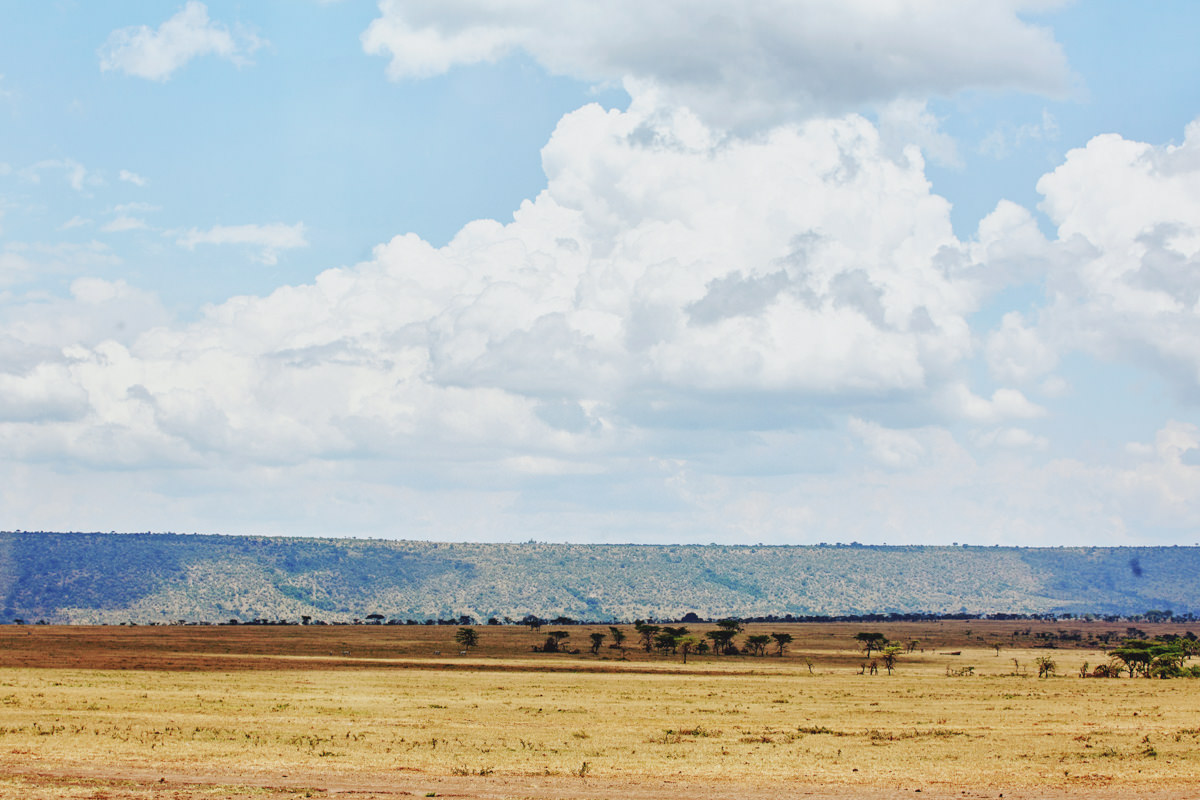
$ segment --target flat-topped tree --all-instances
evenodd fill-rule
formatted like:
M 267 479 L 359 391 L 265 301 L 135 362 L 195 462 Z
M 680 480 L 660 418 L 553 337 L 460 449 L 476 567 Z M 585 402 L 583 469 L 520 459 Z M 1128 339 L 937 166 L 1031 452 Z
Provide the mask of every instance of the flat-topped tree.
M 755 634 L 747 638 L 747 645 L 754 654 L 759 655 L 765 655 L 767 645 L 771 642 L 771 637 L 766 634 Z
M 889 642 L 884 634 L 877 632 L 859 632 L 853 637 L 861 643 L 866 652 L 866 656 L 869 658 L 873 650 L 880 650 Z
M 656 634 L 661 631 L 661 627 L 656 625 L 649 624 L 642 620 L 635 620 L 634 626 L 636 631 L 641 639 L 644 650 L 648 653 L 652 651 Z
M 455 636 L 455 641 L 467 651 L 478 644 L 479 636 L 478 632 L 471 628 L 467 627 L 460 627 Z
M 705 636 L 713 642 L 712 648 L 715 653 L 726 655 L 736 654 L 737 650 L 733 642 L 736 632 L 732 630 L 722 629 L 707 632 Z

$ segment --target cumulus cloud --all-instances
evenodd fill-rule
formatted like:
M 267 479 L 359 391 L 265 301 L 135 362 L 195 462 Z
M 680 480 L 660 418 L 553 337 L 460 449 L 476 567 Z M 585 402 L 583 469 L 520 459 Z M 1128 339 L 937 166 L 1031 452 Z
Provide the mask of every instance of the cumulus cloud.
M 1058 355 L 1053 347 L 1034 326 L 1028 325 L 1021 312 L 1009 312 L 1003 316 L 1000 327 L 989 334 L 986 346 L 986 354 L 990 370 L 995 377 L 1008 383 L 1022 384 L 1044 377 L 1058 365 Z
M 87 346 L 72 355 L 74 374 L 92 399 L 94 426 L 137 426 L 129 441 L 171 443 L 190 455 L 297 464 L 307 459 L 403 452 L 438 463 L 493 462 L 504 473 L 568 475 L 615 468 L 615 451 L 649 452 L 648 432 L 679 427 L 770 429 L 815 425 L 844 405 L 893 398 L 921 407 L 932 387 L 943 385 L 974 348 L 966 317 L 978 307 L 977 273 L 950 229 L 948 204 L 931 193 L 920 162 L 890 159 L 874 125 L 859 116 L 812 121 L 759 138 L 726 141 L 685 110 L 656 106 L 643 97 L 626 113 L 588 106 L 564 117 L 542 153 L 548 188 L 519 208 L 509 224 L 480 219 L 439 249 L 410 234 L 381 245 L 366 264 L 323 272 L 311 285 L 284 287 L 268 296 L 231 298 L 186 328 L 156 327 L 133 338 Z M 236 245 L 258 248 L 265 258 L 305 243 L 303 225 L 230 225 L 173 234 L 181 246 Z M 747 414 L 741 396 L 765 410 Z
M 247 58 L 266 43 L 251 32 L 238 28 L 231 31 L 227 26 L 209 19 L 206 5 L 196 0 L 189 0 L 182 9 L 155 29 L 142 25 L 114 30 L 98 51 L 102 71 L 116 70 L 130 75 L 160 82 L 168 80 L 173 73 L 196 57 L 213 54 L 239 65 L 250 63 Z
M 952 3 L 928 1 L 900 4 L 819 0 L 782 4 L 732 4 L 715 2 L 621 2 L 596 5 L 535 0 L 521 3 L 483 4 L 461 0 L 381 0 L 380 15 L 361 36 L 366 52 L 390 57 L 388 74 L 395 79 L 428 77 L 461 65 L 495 61 L 517 50 L 526 53 L 552 72 L 599 83 L 631 80 L 660 90 L 666 102 L 694 109 L 706 122 L 723 128 L 756 129 L 821 113 L 836 113 L 900 99 L 952 94 L 967 87 L 1028 90 L 1059 95 L 1070 82 L 1065 57 L 1049 31 L 1021 19 L 1026 2 Z
M 1200 180 L 1200 124 L 1200 120 L 1187 126 L 1183 143 L 1161 146 L 1132 141 L 1113 134 L 1095 137 L 1084 147 L 1069 152 L 1064 163 L 1037 183 L 1044 198 L 1041 206 L 1057 226 L 1061 245 L 1053 253 L 1045 284 L 1050 301 L 1038 315 L 1034 336 L 1059 351 L 1081 350 L 1106 359 L 1126 361 L 1157 370 L 1186 397 L 1200 400 Z M 1010 347 L 1018 339 L 1030 339 L 1013 324 L 996 348 Z M 1034 362 L 1048 363 L 1048 355 L 1034 357 Z
M 304 511 L 372 503 L 411 509 L 415 533 L 484 538 L 526 536 L 531 518 L 567 536 L 587 516 L 590 535 L 718 539 L 743 536 L 751 519 L 765 539 L 903 539 L 1044 542 L 1051 532 L 1121 540 L 1124 521 L 1144 518 L 1175 531 L 1198 519 L 1194 427 L 1170 424 L 1154 444 L 1130 448 L 1117 466 L 1044 458 L 1051 445 L 1033 422 L 1050 412 L 1027 397 L 1028 385 L 1048 385 L 1065 350 L 1114 343 L 1140 311 L 1116 322 L 1086 306 L 1131 300 L 1104 297 L 1101 287 L 1128 285 L 1160 302 L 1188 303 L 1187 260 L 1195 255 L 1186 199 L 1191 142 L 1170 149 L 1120 144 L 1134 155 L 1103 165 L 1077 150 L 1043 187 L 1061 237 L 1047 242 L 1026 210 L 1003 202 L 967 243 L 953 235 L 947 202 L 931 193 L 921 158 L 896 158 L 876 126 L 860 115 L 808 120 L 752 137 L 726 137 L 695 114 L 648 92 L 622 112 L 588 106 L 564 116 L 541 154 L 548 185 L 506 221 L 476 220 L 439 248 L 410 233 L 380 245 L 363 264 L 324 271 L 313 282 L 209 306 L 187 325 L 170 321 L 154 298 L 112 282 L 76 282 L 68 299 L 12 298 L 0 322 L 0 381 L 15 399 L 0 411 L 0 447 L 18 459 L 152 472 L 183 466 L 252 513 L 263 495 L 302 494 L 291 530 L 328 530 L 329 510 L 304 523 Z M 183 246 L 235 245 L 266 254 L 305 244 L 303 225 L 219 226 L 170 234 Z M 1175 195 L 1114 234 L 1094 193 L 1124 169 Z M 968 324 L 990 292 L 1041 275 L 1051 301 L 1040 311 L 1011 315 L 982 338 Z M 998 385 L 979 390 L 965 378 L 981 353 Z M 353 529 L 396 534 L 393 518 L 382 513 Z M 172 501 L 165 492 L 154 502 L 203 515 L 205 499 Z M 670 523 L 650 522 L 646 514 L 665 510 Z M 1156 254 L 1130 264 L 1122 253 Z
M 177 236 L 177 244 L 192 250 L 199 244 L 249 246 L 258 249 L 257 260 L 268 265 L 277 263 L 278 251 L 308 246 L 303 223 L 291 224 L 276 223 L 272 224 L 218 225 L 207 230 L 191 229 Z
M 130 286 L 126 282 L 84 277 L 71 282 L 68 298 L 56 298 L 38 294 L 20 299 L 11 298 L 4 305 L 3 322 L 0 326 L 0 340 L 41 352 L 54 352 L 57 360 L 65 348 L 94 346 L 109 340 L 130 344 L 144 331 L 167 323 L 170 319 L 157 297 L 153 293 Z M 0 363 L 8 363 L 8 359 L 0 359 Z

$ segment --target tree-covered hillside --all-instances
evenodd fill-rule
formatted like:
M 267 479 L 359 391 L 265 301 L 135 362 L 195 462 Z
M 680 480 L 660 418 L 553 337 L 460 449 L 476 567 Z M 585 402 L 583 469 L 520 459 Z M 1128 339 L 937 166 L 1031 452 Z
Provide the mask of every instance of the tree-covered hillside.
M 872 546 L 685 546 L 450 543 L 151 534 L 45 533 L 0 533 L 0 623 L 17 618 L 63 622 L 221 621 L 236 618 L 351 620 L 375 613 L 398 619 L 520 617 L 529 614 L 596 620 L 681 617 L 691 611 L 703 617 L 891 613 L 1140 613 L 1150 609 L 1200 612 L 1200 548 L 1047 548 Z

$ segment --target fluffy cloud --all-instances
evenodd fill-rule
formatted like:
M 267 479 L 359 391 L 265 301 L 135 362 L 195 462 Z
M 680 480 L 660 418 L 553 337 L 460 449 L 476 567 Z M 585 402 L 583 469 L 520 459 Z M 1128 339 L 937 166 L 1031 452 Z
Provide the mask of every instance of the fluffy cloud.
M 233 298 L 188 327 L 149 329 L 135 339 L 86 346 L 71 355 L 71 371 L 93 402 L 91 426 L 131 430 L 130 442 L 145 442 L 147 458 L 165 441 L 194 456 L 274 463 L 402 451 L 436 460 L 470 458 L 524 474 L 574 474 L 612 467 L 611 457 L 649 452 L 650 430 L 683 427 L 777 429 L 815 424 L 841 406 L 890 398 L 923 407 L 930 390 L 945 384 L 974 347 L 965 317 L 979 305 L 976 272 L 951 232 L 946 201 L 930 193 L 920 160 L 893 161 L 872 124 L 858 116 L 781 128 L 760 139 L 725 141 L 690 114 L 643 97 L 626 113 L 588 106 L 564 117 L 543 152 L 548 189 L 521 207 L 508 225 L 485 219 L 468 225 L 442 249 L 409 234 L 380 246 L 369 263 L 322 273 L 312 285 L 281 288 L 267 297 Z M 177 233 L 180 245 L 239 244 L 273 252 L 305 244 L 302 225 L 244 225 Z M 753 397 L 767 412 L 747 415 L 736 397 Z
M 1194 428 L 1172 422 L 1154 445 L 1131 448 L 1116 467 L 1045 458 L 1052 443 L 1025 427 L 1050 412 L 1027 397 L 1025 384 L 1050 379 L 1064 348 L 1100 345 L 1129 318 L 1083 336 L 1093 289 L 1066 303 L 1068 285 L 1096 285 L 1095 265 L 1126 264 L 1115 256 L 1149 246 L 1144 231 L 1158 231 L 1161 246 L 1195 257 L 1179 195 L 1115 235 L 1102 223 L 1101 202 L 1070 202 L 1112 176 L 1075 174 L 1080 151 L 1042 184 L 1062 237 L 1048 242 L 1024 209 L 1002 203 L 968 243 L 953 236 L 947 203 L 930 192 L 919 153 L 897 160 L 874 125 L 856 115 L 780 127 L 758 137 L 729 138 L 650 90 L 623 112 L 588 106 L 564 117 L 542 152 L 548 187 L 505 222 L 479 219 L 439 248 L 410 233 L 378 246 L 369 260 L 260 297 L 234 297 L 185 324 L 171 323 L 155 299 L 116 282 L 79 281 L 61 302 L 32 297 L 9 304 L 0 327 L 1 446 L 14 460 L 166 475 L 186 469 L 189 497 L 167 486 L 152 501 L 172 518 L 248 520 L 291 492 L 295 515 L 260 530 L 329 532 L 331 516 L 361 503 L 406 509 L 407 532 L 468 538 L 527 537 L 530 523 L 545 535 L 708 540 L 744 537 L 751 523 L 762 539 L 910 539 L 1043 542 L 1052 534 L 1122 539 L 1126 520 L 1145 519 L 1174 532 L 1198 518 Z M 967 323 L 992 291 L 1041 275 L 1054 299 L 1042 312 L 1009 316 L 982 340 Z M 180 245 L 233 244 L 270 251 L 304 244 L 303 227 L 246 225 L 176 233 Z M 1188 145 L 1140 149 L 1155 165 L 1109 159 L 1106 170 L 1184 170 Z M 347 529 L 395 534 L 394 518 L 360 509 Z M 967 383 L 972 358 L 983 352 L 999 385 L 981 391 Z M 1160 270 L 1150 291 L 1173 297 L 1186 290 L 1184 271 Z M 14 486 L 32 478 L 9 467 Z
M 1200 400 L 1200 120 L 1188 125 L 1183 143 L 1158 147 L 1112 135 L 1097 136 L 1083 148 L 1070 151 L 1064 163 L 1039 181 L 1038 189 L 1044 196 L 1042 207 L 1058 227 L 1059 243 L 1050 255 L 1051 266 L 1045 279 L 1049 302 L 1037 316 L 1030 333 L 1024 320 L 1008 320 L 994 346 L 1002 372 L 1036 374 L 1052 364 L 1053 357 L 1038 340 L 1061 352 L 1080 350 L 1111 360 L 1121 360 L 1157 370 L 1186 397 Z M 1021 353 L 1011 360 L 1004 354 Z
M 206 6 L 197 0 L 189 0 L 183 9 L 155 29 L 142 25 L 114 30 L 99 51 L 101 71 L 117 70 L 131 75 L 157 81 L 166 81 L 177 70 L 196 57 L 207 55 L 216 55 L 239 65 L 248 63 L 248 56 L 266 43 L 250 32 L 239 29 L 232 31 L 226 26 L 209 19 Z
M 220 245 L 235 245 L 250 246 L 259 249 L 257 260 L 268 265 L 276 263 L 279 250 L 299 248 L 307 246 L 303 222 L 290 225 L 279 223 L 265 225 L 251 224 L 230 226 L 218 225 L 207 230 L 191 229 L 177 236 L 177 244 L 192 250 L 199 244 Z
M 598 82 L 630 80 L 658 88 L 669 103 L 690 107 L 707 122 L 725 128 L 758 128 L 823 112 L 842 112 L 869 104 L 885 104 L 897 98 L 952 94 L 969 86 L 1061 93 L 1069 82 L 1065 58 L 1048 30 L 1025 22 L 1018 14 L 1031 6 L 1026 2 L 949 3 L 926 0 L 901 4 L 883 4 L 866 0 L 810 0 L 790 3 L 638 2 L 632 0 L 596 5 L 535 0 L 530 2 L 482 4 L 460 0 L 381 0 L 381 14 L 362 35 L 365 51 L 391 57 L 388 72 L 393 78 L 428 77 L 459 65 L 493 61 L 520 49 L 552 72 Z

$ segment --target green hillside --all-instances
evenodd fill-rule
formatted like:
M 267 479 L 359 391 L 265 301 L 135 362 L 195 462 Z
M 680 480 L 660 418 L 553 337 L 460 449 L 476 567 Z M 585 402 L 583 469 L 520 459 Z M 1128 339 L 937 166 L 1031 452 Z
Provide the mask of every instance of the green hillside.
M 375 613 L 399 619 L 565 616 L 582 619 L 678 618 L 691 611 L 703 616 L 832 615 L 879 613 L 1071 613 L 1135 614 L 1154 609 L 1200 613 L 1200 548 L 1043 548 L 879 546 L 685 546 L 449 543 L 150 534 L 0 533 L 0 623 L 17 618 L 73 623 L 298 619 L 302 616 L 341 622 Z

